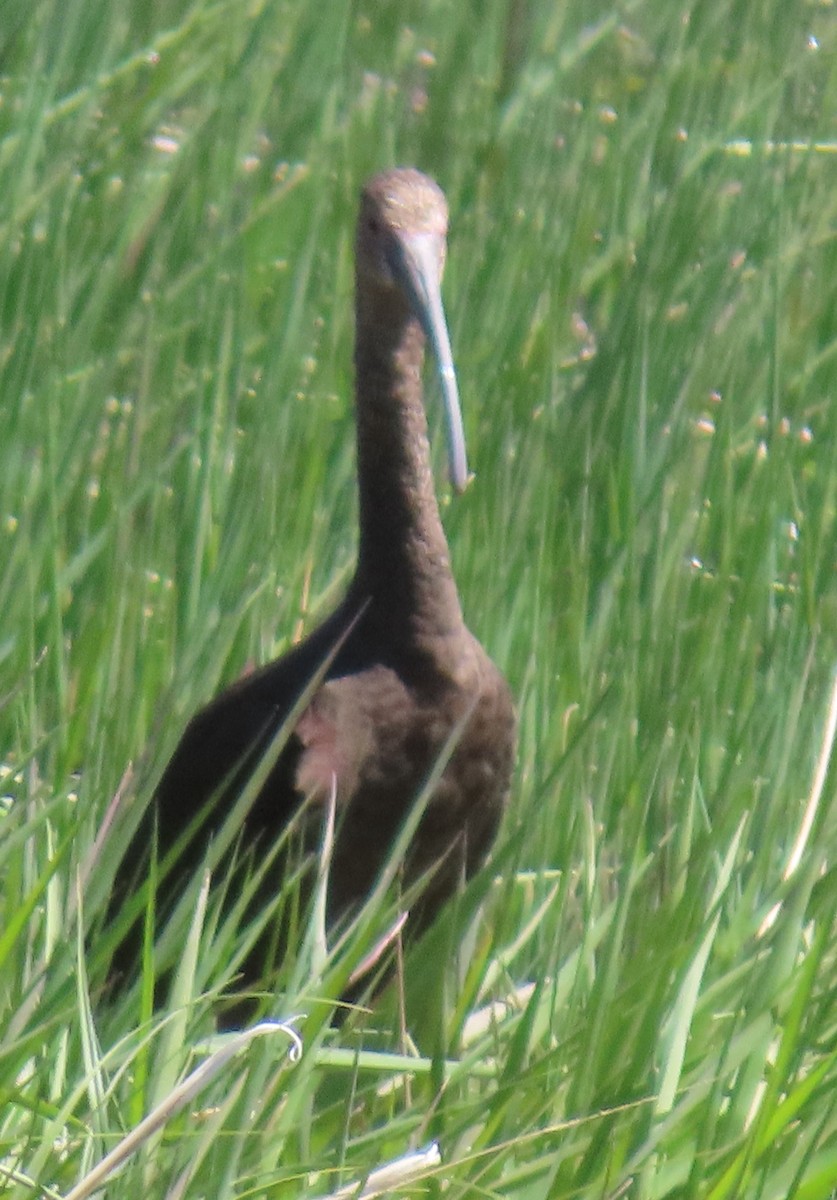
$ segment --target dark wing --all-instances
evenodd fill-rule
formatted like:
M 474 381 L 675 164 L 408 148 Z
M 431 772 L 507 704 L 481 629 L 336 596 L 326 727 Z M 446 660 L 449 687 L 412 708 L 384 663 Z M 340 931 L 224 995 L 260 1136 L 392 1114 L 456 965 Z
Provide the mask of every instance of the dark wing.
M 169 910 L 204 857 L 207 846 L 293 707 L 325 660 L 340 646 L 326 673 L 326 678 L 353 668 L 359 642 L 352 624 L 357 614 L 347 601 L 304 641 L 278 660 L 237 681 L 192 717 L 160 780 L 153 799 L 117 868 L 108 918 L 113 919 L 127 898 L 146 880 L 156 830 L 157 858 L 161 860 L 202 813 L 205 819 L 178 857 L 173 870 L 159 882 L 157 904 L 163 913 Z M 277 838 L 292 817 L 301 799 L 295 785 L 296 766 L 302 748 L 298 738 L 292 733 L 244 819 L 240 839 L 242 849 L 255 851 L 261 842 Z M 129 976 L 141 944 L 141 929 L 138 921 L 116 949 L 112 971 L 116 978 Z

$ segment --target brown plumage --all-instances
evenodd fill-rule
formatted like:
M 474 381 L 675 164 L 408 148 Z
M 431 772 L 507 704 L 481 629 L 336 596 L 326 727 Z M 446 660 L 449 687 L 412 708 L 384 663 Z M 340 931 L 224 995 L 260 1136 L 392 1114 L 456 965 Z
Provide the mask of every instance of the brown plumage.
M 446 407 L 452 485 L 464 489 L 467 471 L 455 379 L 440 294 L 447 222 L 446 200 L 436 184 L 414 169 L 398 169 L 374 177 L 363 191 L 356 239 L 356 400 L 360 541 L 357 569 L 344 600 L 326 621 L 286 655 L 230 687 L 191 720 L 162 777 L 155 797 L 160 853 L 168 849 L 225 780 L 225 790 L 210 822 L 217 826 L 313 674 L 349 629 L 326 674 L 245 820 L 241 845 L 256 852 L 276 838 L 307 794 L 325 799 L 336 777 L 337 833 L 329 885 L 329 920 L 353 910 L 369 893 L 399 831 L 457 723 L 465 724 L 408 850 L 405 872 L 408 883 L 435 867 L 418 919 L 423 925 L 462 878 L 481 864 L 497 830 L 509 788 L 515 737 L 513 705 L 504 679 L 464 623 L 434 492 L 421 383 L 425 341 L 429 341 L 438 363 Z M 248 984 L 259 979 L 258 950 L 244 969 Z

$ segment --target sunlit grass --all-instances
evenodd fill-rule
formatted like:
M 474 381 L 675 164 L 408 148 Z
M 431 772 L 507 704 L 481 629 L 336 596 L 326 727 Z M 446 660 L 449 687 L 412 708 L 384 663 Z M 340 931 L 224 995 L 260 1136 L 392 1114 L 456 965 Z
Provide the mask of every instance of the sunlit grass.
M 299 938 L 282 969 L 280 1016 L 296 1017 L 305 1048 L 295 1064 L 271 1038 L 242 1051 L 126 1163 L 112 1195 L 320 1196 L 438 1139 L 442 1159 L 421 1187 L 459 1197 L 829 1197 L 837 1184 L 831 699 L 837 663 L 837 424 L 834 15 L 827 4 L 553 5 L 415 6 L 189 3 L 99 6 L 47 0 L 4 17 L 0 118 L 0 372 L 4 430 L 0 442 L 0 1164 L 11 1198 L 67 1194 L 214 1049 L 213 1002 L 247 947 L 198 875 L 169 943 L 182 948 L 172 1007 L 154 1014 L 147 961 L 119 999 L 104 995 L 110 946 L 100 936 L 126 808 L 144 804 L 191 711 L 252 662 L 267 661 L 325 612 L 351 571 L 355 541 L 351 387 L 352 232 L 358 186 L 378 166 L 412 162 L 439 178 L 453 214 L 445 291 L 476 483 L 443 509 L 467 620 L 511 680 L 521 710 L 519 762 L 512 803 L 491 864 L 406 959 L 404 1029 L 396 988 L 334 1029 L 330 1002 L 392 922 L 392 895 L 381 894 L 325 960 L 310 954 L 313 915 L 298 912 Z M 118 820 L 101 833 L 115 795 Z

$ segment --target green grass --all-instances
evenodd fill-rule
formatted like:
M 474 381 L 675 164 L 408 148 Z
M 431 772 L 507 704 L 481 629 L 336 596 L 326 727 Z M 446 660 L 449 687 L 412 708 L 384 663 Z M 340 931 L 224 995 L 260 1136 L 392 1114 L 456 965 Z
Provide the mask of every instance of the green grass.
M 512 803 L 492 863 L 405 963 L 407 1046 L 394 993 L 332 1030 L 328 1000 L 385 927 L 392 900 L 383 890 L 325 963 L 300 913 L 298 948 L 283 970 L 281 1014 L 297 1020 L 305 1051 L 291 1064 L 284 1036 L 258 1038 L 142 1144 L 108 1188 L 108 1196 L 316 1197 L 438 1138 L 442 1159 L 410 1193 L 463 1197 L 821 1198 L 837 1190 L 836 821 L 829 708 L 837 664 L 837 187 L 837 24 L 830 4 L 777 0 L 561 5 L 527 3 L 366 5 L 173 0 L 104 6 L 43 0 L 3 14 L 0 92 L 0 760 L 0 1164 L 9 1197 L 64 1196 L 214 1048 L 211 994 L 233 975 L 248 936 L 220 923 L 213 896 L 168 933 L 181 961 L 171 1010 L 152 1015 L 146 979 L 113 1004 L 103 998 L 109 948 L 100 933 L 123 822 L 97 842 L 112 797 L 142 806 L 191 712 L 248 663 L 266 661 L 325 611 L 352 568 L 355 539 L 351 390 L 353 220 L 359 184 L 377 167 L 412 162 L 440 179 L 453 212 L 445 291 L 476 484 L 444 514 L 468 622 L 507 674 L 520 703 L 520 750 Z M 785 872 L 811 796 L 819 803 L 797 867 Z M 478 1032 L 470 1016 L 515 994 Z

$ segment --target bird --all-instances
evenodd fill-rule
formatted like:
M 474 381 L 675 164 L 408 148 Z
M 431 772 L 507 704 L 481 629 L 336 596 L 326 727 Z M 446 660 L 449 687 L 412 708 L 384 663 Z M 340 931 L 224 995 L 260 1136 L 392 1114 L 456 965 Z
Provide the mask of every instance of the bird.
M 166 854 L 213 799 L 189 862 L 195 863 L 319 669 L 326 669 L 243 819 L 239 843 L 258 863 L 305 802 L 320 812 L 333 793 L 337 825 L 328 880 L 327 919 L 329 927 L 357 910 L 372 889 L 417 798 L 444 754 L 450 754 L 426 802 L 405 855 L 403 874 L 407 885 L 424 880 L 424 889 L 406 924 L 418 932 L 428 925 L 445 901 L 484 862 L 495 839 L 510 791 L 516 744 L 516 711 L 507 681 L 464 621 L 435 491 L 422 386 L 422 367 L 426 345 L 436 359 L 445 414 L 450 482 L 457 493 L 465 491 L 469 478 L 457 382 L 441 295 L 448 221 L 446 197 L 435 181 L 414 168 L 396 168 L 374 175 L 362 190 L 355 239 L 355 409 L 360 532 L 356 568 L 341 603 L 321 624 L 283 656 L 236 681 L 191 718 L 159 782 L 146 817 L 154 822 L 159 856 Z M 150 843 L 147 821 L 118 871 L 114 895 L 124 893 L 129 872 L 136 879 L 137 846 Z M 244 962 L 239 987 L 261 982 L 261 942 Z M 177 869 L 158 885 L 158 906 L 169 907 L 183 881 Z M 137 927 L 121 948 L 121 969 L 137 953 Z M 266 876 L 266 889 L 280 887 L 281 855 Z

